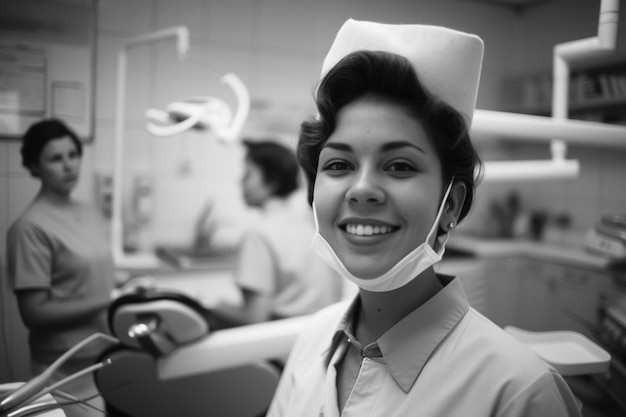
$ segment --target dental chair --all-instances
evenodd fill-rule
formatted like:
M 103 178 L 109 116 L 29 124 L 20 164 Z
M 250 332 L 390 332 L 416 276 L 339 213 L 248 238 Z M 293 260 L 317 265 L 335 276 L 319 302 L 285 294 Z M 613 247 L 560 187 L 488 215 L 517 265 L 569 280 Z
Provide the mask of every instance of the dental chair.
M 150 290 L 120 297 L 109 307 L 109 324 L 114 334 L 122 344 L 107 352 L 101 360 L 109 360 L 110 364 L 95 373 L 96 383 L 106 403 L 109 415 L 121 417 L 221 416 L 254 417 L 264 416 L 279 381 L 280 371 L 271 361 L 285 359 L 305 317 L 277 321 L 214 331 L 207 309 L 194 300 L 181 294 L 156 290 Z

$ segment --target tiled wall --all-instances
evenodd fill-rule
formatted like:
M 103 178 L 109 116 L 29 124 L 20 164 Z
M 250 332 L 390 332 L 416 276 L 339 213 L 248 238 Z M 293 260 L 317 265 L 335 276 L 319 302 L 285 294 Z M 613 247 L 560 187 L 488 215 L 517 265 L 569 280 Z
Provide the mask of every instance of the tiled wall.
M 210 0 L 100 0 L 98 14 L 95 141 L 86 147 L 79 197 L 96 202 L 96 175 L 110 175 L 113 168 L 117 55 L 126 38 L 177 25 L 186 25 L 191 33 L 191 60 L 183 65 L 175 59 L 173 41 L 135 48 L 129 52 L 125 121 L 125 203 L 129 205 L 131 184 L 135 175 L 147 175 L 154 184 L 154 209 L 150 231 L 153 241 L 180 243 L 189 238 L 195 216 L 206 199 L 215 195 L 241 206 L 237 184 L 241 171 L 241 148 L 217 144 L 208 132 L 191 132 L 172 138 L 152 138 L 145 130 L 144 111 L 150 107 L 162 108 L 173 100 L 196 95 L 214 95 L 233 105 L 232 93 L 219 82 L 221 75 L 233 71 L 247 84 L 252 98 L 252 112 L 244 132 L 254 136 L 275 135 L 292 145 L 299 120 L 311 111 L 310 96 L 324 55 L 341 23 L 350 17 L 366 20 L 438 24 L 476 33 L 485 40 L 486 48 L 478 107 L 497 110 L 502 76 L 549 67 L 553 43 L 594 35 L 598 3 L 594 1 L 571 2 L 559 0 L 521 14 L 486 2 L 455 0 L 341 0 L 250 0 L 232 1 Z M 603 150 L 591 148 L 571 149 L 571 155 L 579 155 L 582 162 L 581 178 L 572 181 L 513 185 L 522 191 L 525 205 L 570 211 L 577 225 L 583 228 L 605 211 L 626 211 L 624 151 Z M 37 192 L 37 183 L 20 167 L 19 142 L 0 142 L 0 235 L 4 237 L 7 227 Z M 540 153 L 545 149 L 525 146 L 520 149 L 486 148 L 485 153 L 495 157 L 523 152 Z M 487 198 L 495 198 L 511 189 L 510 185 L 484 185 L 480 193 Z M 572 25 L 554 25 L 542 12 L 558 17 L 564 6 L 571 15 Z M 13 362 L 18 379 L 24 376 L 26 356 L 20 355 Z M 15 347 L 23 343 L 23 331 L 9 336 Z M 17 312 L 13 309 L 5 319 L 18 323 Z M 475 211 L 477 220 L 486 212 L 479 202 Z M 5 254 L 5 240 L 0 239 L 0 253 Z M 1 367 L 0 376 L 9 375 Z M 3 297 L 12 295 L 3 290 Z M 25 354 L 24 348 L 14 350 Z
M 595 148 L 591 146 L 568 146 L 567 158 L 578 160 L 580 167 L 579 175 L 574 178 L 556 179 L 540 181 L 523 181 L 484 183 L 479 186 L 478 199 L 465 227 L 478 234 L 489 235 L 493 231 L 484 229 L 489 224 L 490 206 L 492 202 L 502 203 L 509 193 L 516 192 L 520 197 L 521 207 L 524 212 L 543 211 L 553 220 L 560 215 L 566 214 L 571 220 L 571 226 L 568 234 L 579 238 L 605 214 L 618 213 L 626 214 L 626 183 L 621 179 L 626 177 L 626 148 Z M 550 158 L 549 144 L 524 144 L 517 142 L 500 146 L 498 160 L 504 156 L 511 159 L 532 160 L 546 160 Z M 574 246 L 582 245 L 582 241 L 570 243 Z M 484 153 L 492 155 L 492 151 Z

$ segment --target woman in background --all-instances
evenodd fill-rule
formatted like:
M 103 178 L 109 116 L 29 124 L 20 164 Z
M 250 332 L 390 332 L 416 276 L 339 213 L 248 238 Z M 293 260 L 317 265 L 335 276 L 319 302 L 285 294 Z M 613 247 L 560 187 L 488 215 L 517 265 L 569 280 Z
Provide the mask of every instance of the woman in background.
M 292 350 L 267 417 L 403 416 L 542 417 L 580 416 L 576 401 L 562 377 L 536 354 L 469 306 L 459 278 L 437 274 L 432 266 L 441 259 L 448 235 L 467 214 L 474 198 L 475 170 L 481 164 L 469 138 L 483 51 L 480 38 L 441 27 L 418 25 L 390 25 L 350 20 L 340 30 L 323 65 L 323 77 L 315 96 L 319 116 L 302 124 L 298 154 L 311 183 L 311 198 L 318 226 L 313 248 L 334 268 L 359 287 L 358 295 L 350 302 L 334 304 L 315 315 L 301 333 Z
M 111 300 L 111 292 L 114 286 L 114 267 L 108 239 L 107 225 L 101 213 L 95 208 L 75 200 L 72 195 L 80 176 L 82 145 L 76 134 L 60 120 L 48 119 L 33 124 L 24 135 L 21 151 L 23 166 L 40 181 L 41 187 L 35 198 L 9 229 L 7 238 L 9 278 L 17 298 L 21 317 L 29 332 L 29 342 L 33 373 L 39 374 L 64 353 L 81 341 L 96 332 L 108 333 L 105 312 Z M 93 364 L 99 355 L 109 345 L 104 341 L 94 341 L 78 351 L 55 376 L 57 380 Z M 97 395 L 92 376 L 88 375 L 59 389 L 81 400 Z M 69 416 L 103 415 L 84 404 L 63 408 Z M 90 403 L 101 410 L 105 407 L 97 396 Z M 60 403 L 68 400 L 59 398 Z
M 342 283 L 331 269 L 309 250 L 315 230 L 311 212 L 306 203 L 306 198 L 299 193 L 299 167 L 294 153 L 286 147 L 272 140 L 256 141 L 246 140 L 244 144 L 246 148 L 242 185 L 244 199 L 247 205 L 260 211 L 260 217 L 244 233 L 236 262 L 235 281 L 241 291 L 243 302 L 241 306 L 223 304 L 213 309 L 212 313 L 219 327 L 230 327 L 311 313 L 342 299 Z

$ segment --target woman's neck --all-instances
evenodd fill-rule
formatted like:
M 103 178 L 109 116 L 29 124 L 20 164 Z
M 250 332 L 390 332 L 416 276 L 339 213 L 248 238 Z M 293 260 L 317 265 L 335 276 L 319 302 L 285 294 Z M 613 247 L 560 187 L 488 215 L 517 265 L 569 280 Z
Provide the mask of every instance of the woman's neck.
M 63 206 L 71 204 L 72 202 L 71 193 L 59 193 L 52 190 L 46 187 L 42 186 L 40 190 L 37 198 L 45 201 L 54 205 Z
M 372 292 L 361 290 L 359 294 L 361 300 L 356 329 L 356 337 L 363 344 L 368 344 L 376 340 L 397 323 L 431 298 L 443 288 L 433 269 L 429 268 L 421 273 L 419 277 L 400 288 L 389 292 Z

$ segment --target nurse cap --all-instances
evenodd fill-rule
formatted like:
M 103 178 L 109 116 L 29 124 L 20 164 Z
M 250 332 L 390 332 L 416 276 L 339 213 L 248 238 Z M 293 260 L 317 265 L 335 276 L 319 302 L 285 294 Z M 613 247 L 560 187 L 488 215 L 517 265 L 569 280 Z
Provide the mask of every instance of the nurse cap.
M 359 50 L 384 51 L 404 56 L 412 63 L 420 80 L 429 91 L 467 117 L 468 125 L 471 124 L 476 101 L 484 48 L 483 42 L 478 36 L 438 26 L 412 24 L 408 25 L 386 24 L 349 19 L 341 27 L 323 63 L 321 75 L 323 76 L 346 55 Z

